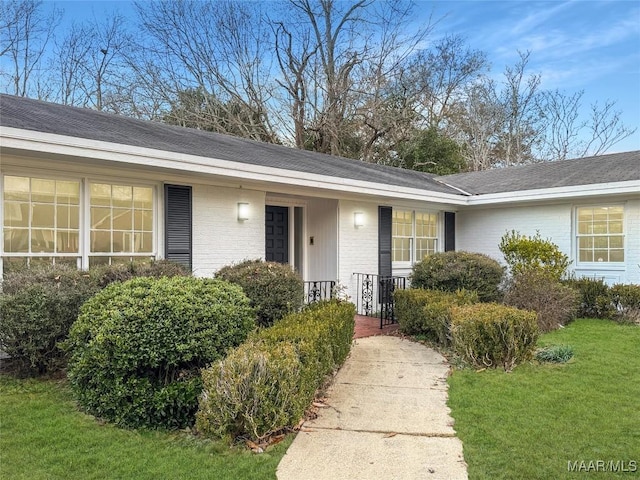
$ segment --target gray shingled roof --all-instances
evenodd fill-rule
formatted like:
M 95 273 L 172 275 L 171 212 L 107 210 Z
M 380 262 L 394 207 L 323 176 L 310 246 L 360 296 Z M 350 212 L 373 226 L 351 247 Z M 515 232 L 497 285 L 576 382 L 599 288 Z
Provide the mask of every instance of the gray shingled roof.
M 542 189 L 549 188 L 640 180 L 640 151 L 636 151 L 557 161 L 476 172 L 465 173 L 436 177 L 440 181 L 456 187 L 474 195 Z
M 136 119 L 87 109 L 77 108 L 7 95 L 0 95 L 0 125 L 9 127 L 101 141 L 231 161 L 241 163 L 336 177 L 459 195 L 458 191 L 434 180 L 433 175 L 401 169 L 371 164 L 353 160 L 230 136 Z

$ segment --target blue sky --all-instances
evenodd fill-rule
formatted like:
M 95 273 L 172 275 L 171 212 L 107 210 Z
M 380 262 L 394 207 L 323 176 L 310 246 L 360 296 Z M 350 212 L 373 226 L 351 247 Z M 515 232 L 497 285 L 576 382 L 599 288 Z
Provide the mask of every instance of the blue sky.
M 437 23 L 432 38 L 448 34 L 463 34 L 472 48 L 485 51 L 492 66 L 492 73 L 498 80 L 505 66 L 514 64 L 518 58 L 517 50 L 531 52 L 529 72 L 542 74 L 542 87 L 546 89 L 558 89 L 570 92 L 584 90 L 583 102 L 586 114 L 591 103 L 615 99 L 617 109 L 622 110 L 624 123 L 629 127 L 638 129 L 635 134 L 612 148 L 610 152 L 640 149 L 640 56 L 640 3 L 636 0 L 615 0 L 531 1 L 521 0 L 501 1 L 469 0 L 434 1 L 418 0 L 419 8 L 425 19 L 432 13 Z M 117 10 L 126 15 L 131 13 L 131 3 L 127 1 L 76 1 L 47 2 L 65 10 L 65 23 L 74 19 L 83 20 L 95 13 L 98 17 L 101 13 Z

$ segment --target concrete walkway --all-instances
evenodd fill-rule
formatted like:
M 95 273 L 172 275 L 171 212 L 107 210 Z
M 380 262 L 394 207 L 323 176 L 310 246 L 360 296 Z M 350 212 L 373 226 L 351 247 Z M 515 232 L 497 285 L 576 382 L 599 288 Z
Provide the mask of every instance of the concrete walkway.
M 392 479 L 405 480 L 444 479 L 448 480 L 467 479 L 467 471 L 462 452 L 462 444 L 456 436 L 446 403 L 448 366 L 444 358 L 435 351 L 417 343 L 391 336 L 377 336 L 355 340 L 350 356 L 336 377 L 334 383 L 327 393 L 327 407 L 319 410 L 318 418 L 306 422 L 278 466 L 277 475 L 278 480 L 351 480 Z

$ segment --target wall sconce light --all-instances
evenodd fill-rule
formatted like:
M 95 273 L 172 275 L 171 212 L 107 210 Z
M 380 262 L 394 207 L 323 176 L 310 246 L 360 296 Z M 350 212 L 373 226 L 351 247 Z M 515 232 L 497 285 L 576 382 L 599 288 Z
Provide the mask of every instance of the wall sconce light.
M 247 203 L 238 203 L 237 206 L 237 218 L 239 222 L 245 221 L 249 219 L 249 204 Z
M 357 228 L 364 226 L 364 221 L 365 217 L 363 212 L 355 212 L 354 215 L 354 226 Z

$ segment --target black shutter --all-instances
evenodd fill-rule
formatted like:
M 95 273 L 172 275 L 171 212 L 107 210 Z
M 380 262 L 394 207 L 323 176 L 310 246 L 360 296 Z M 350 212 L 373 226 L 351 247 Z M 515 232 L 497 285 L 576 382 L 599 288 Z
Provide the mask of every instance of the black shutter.
M 444 251 L 455 251 L 455 212 L 444 212 Z
M 165 185 L 165 259 L 178 263 L 192 270 L 192 190 L 190 186 Z
M 379 209 L 379 267 L 378 274 L 381 276 L 392 276 L 392 208 L 380 206 Z

